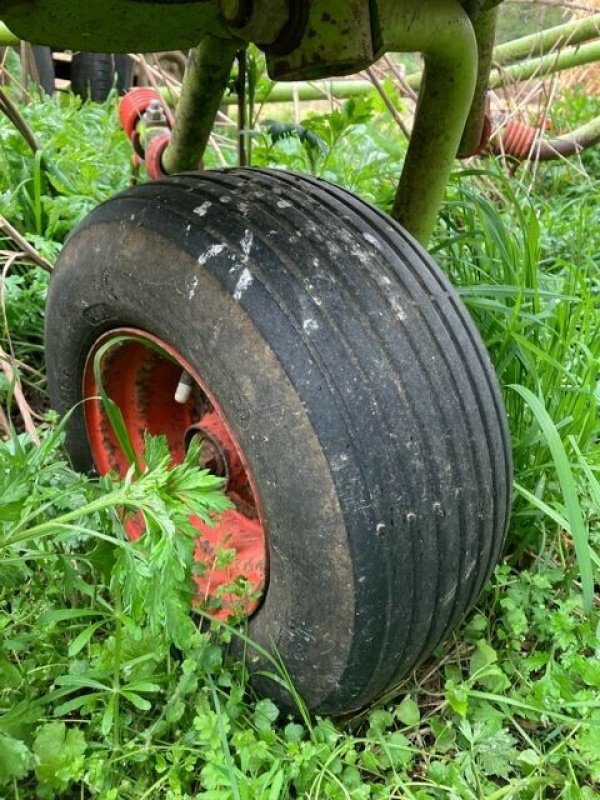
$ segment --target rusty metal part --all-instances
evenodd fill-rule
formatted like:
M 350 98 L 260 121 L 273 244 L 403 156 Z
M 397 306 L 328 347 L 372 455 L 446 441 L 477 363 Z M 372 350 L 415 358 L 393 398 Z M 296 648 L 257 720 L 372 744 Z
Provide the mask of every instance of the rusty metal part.
M 246 481 L 245 470 L 236 448 L 227 429 L 219 415 L 213 411 L 205 414 L 199 422 L 189 427 L 185 434 L 185 445 L 187 450 L 195 437 L 199 437 L 202 443 L 199 462 L 201 468 L 208 469 L 214 474 L 226 479 L 226 491 L 240 491 Z
M 203 440 L 202 449 L 199 458 L 199 465 L 201 469 L 205 469 L 220 477 L 225 478 L 227 484 L 229 479 L 229 470 L 225 451 L 219 444 L 217 440 L 211 437 L 200 429 L 199 434 Z

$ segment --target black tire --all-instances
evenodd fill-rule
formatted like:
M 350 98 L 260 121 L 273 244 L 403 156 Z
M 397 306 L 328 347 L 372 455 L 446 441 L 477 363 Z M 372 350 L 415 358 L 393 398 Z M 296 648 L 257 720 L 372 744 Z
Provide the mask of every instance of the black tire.
M 55 70 L 50 47 L 33 45 L 32 50 L 39 84 L 47 95 L 52 96 L 55 91 Z
M 53 276 L 47 310 L 47 363 L 51 403 L 63 414 L 81 399 L 82 369 L 89 350 L 102 333 L 124 325 L 142 328 L 172 344 L 203 376 L 231 424 L 255 476 L 269 539 L 270 563 L 269 585 L 262 606 L 249 623 L 250 636 L 267 647 L 276 647 L 301 694 L 317 712 L 340 714 L 366 705 L 394 685 L 430 653 L 472 606 L 499 556 L 510 508 L 511 464 L 505 417 L 495 375 L 472 321 L 450 285 L 423 250 L 398 224 L 352 195 L 326 183 L 287 173 L 247 170 L 181 175 L 128 190 L 96 209 L 68 240 Z M 86 471 L 92 467 L 82 414 L 76 411 L 69 430 L 69 448 L 75 467 Z M 275 684 L 266 690 L 283 700 Z
M 33 82 L 39 86 L 49 96 L 53 95 L 55 91 L 55 71 L 51 51 L 49 47 L 33 45 L 26 43 L 22 43 L 20 47 L 15 49 L 20 53 L 21 67 L 21 81 L 26 85 Z M 0 58 L 4 57 L 4 52 L 5 48 L 0 48 Z M 4 83 L 1 75 L 0 77 L 0 84 Z
M 116 76 L 116 87 L 119 95 L 123 95 L 131 88 L 133 79 L 133 63 L 131 57 L 126 54 L 114 54 L 114 60 Z
M 95 102 L 103 102 L 108 96 L 115 83 L 119 94 L 124 94 L 130 86 L 132 67 L 131 59 L 127 55 L 121 54 L 77 52 L 73 55 L 71 69 L 71 84 L 73 92 L 84 99 L 89 99 Z

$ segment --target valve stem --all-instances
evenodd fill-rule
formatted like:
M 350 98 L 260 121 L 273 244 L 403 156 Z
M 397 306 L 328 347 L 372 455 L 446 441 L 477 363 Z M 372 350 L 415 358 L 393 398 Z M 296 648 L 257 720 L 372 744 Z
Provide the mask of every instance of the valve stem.
M 182 373 L 175 392 L 174 398 L 176 403 L 181 404 L 185 404 L 190 398 L 193 385 L 193 378 L 185 369 Z

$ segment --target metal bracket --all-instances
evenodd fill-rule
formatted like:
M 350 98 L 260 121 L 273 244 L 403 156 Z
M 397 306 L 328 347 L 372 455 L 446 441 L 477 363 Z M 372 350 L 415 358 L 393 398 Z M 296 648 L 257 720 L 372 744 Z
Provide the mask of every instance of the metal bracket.
M 272 45 L 282 34 L 290 18 L 290 5 L 289 0 L 219 0 L 220 10 L 232 33 L 247 42 L 253 42 L 260 46 Z
M 351 74 L 372 65 L 381 42 L 376 3 L 368 0 L 311 0 L 300 0 L 306 6 L 307 16 L 304 31 L 297 47 L 289 53 L 267 53 L 268 70 L 272 78 L 283 80 L 307 80 L 339 75 Z

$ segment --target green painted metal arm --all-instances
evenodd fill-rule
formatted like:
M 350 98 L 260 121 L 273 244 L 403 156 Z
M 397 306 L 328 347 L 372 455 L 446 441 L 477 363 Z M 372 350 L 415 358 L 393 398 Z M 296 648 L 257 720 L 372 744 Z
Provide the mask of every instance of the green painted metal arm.
M 494 7 L 488 10 L 482 11 L 475 17 L 473 24 L 478 50 L 478 62 L 477 81 L 472 105 L 465 126 L 459 150 L 458 157 L 464 157 L 470 155 L 477 150 L 481 142 L 485 122 L 486 106 L 486 100 L 494 50 L 498 13 L 498 8 Z
M 177 105 L 176 120 L 171 139 L 162 156 L 162 168 L 169 174 L 196 169 L 206 147 L 214 121 L 229 79 L 236 52 L 240 49 L 240 42 L 206 36 L 198 46 L 191 51 L 184 78 L 181 95 Z
M 194 46 L 206 35 L 227 36 L 227 31 L 223 23 L 216 0 L 201 2 L 186 0 L 80 0 L 0 0 L 0 17 L 18 37 L 33 43 L 68 49 L 95 52 L 147 52 L 176 49 L 184 49 Z
M 426 4 L 418 0 L 386 0 L 379 8 L 385 51 L 420 51 L 424 54 L 425 66 L 412 134 L 394 204 L 393 214 L 422 244 L 427 242 L 433 230 L 474 95 L 477 77 L 477 47 L 472 22 L 456 0 L 435 0 Z
M 577 19 L 561 25 L 499 45 L 494 50 L 494 61 L 496 65 L 501 66 L 549 53 L 548 51 L 570 45 L 576 45 L 600 36 L 600 14 L 595 14 L 588 17 Z
M 19 45 L 20 41 L 19 37 L 15 36 L 4 23 L 0 22 L 0 46 L 12 46 Z
M 600 13 L 590 17 L 574 21 L 531 36 L 523 37 L 498 46 L 493 50 L 492 63 L 500 66 L 511 64 L 504 69 L 493 69 L 489 79 L 489 87 L 492 88 L 529 79 L 542 67 L 542 75 L 583 65 L 596 60 L 593 40 L 600 35 Z M 419 72 L 407 76 L 406 81 L 411 88 L 418 89 L 423 75 Z M 547 50 L 564 48 L 568 42 L 571 46 L 561 52 L 548 53 Z M 574 46 L 582 43 L 581 47 Z
M 493 70 L 490 76 L 490 87 L 495 88 L 535 78 L 543 78 L 556 72 L 586 65 L 600 60 L 600 39 L 576 47 L 572 47 L 538 58 L 532 59 L 497 70 Z
M 338 99 L 347 99 L 353 97 L 359 97 L 376 92 L 374 84 L 367 80 L 357 79 L 355 80 L 333 80 L 293 83 L 277 82 L 266 88 L 260 86 L 256 93 L 255 102 L 259 104 L 286 103 L 292 101 L 296 98 L 302 102 L 309 101 L 327 100 L 331 97 Z M 169 104 L 174 105 L 180 93 L 176 89 L 164 87 L 160 90 L 163 97 Z M 238 104 L 239 100 L 237 93 L 231 92 L 223 96 L 221 105 L 234 106 Z

